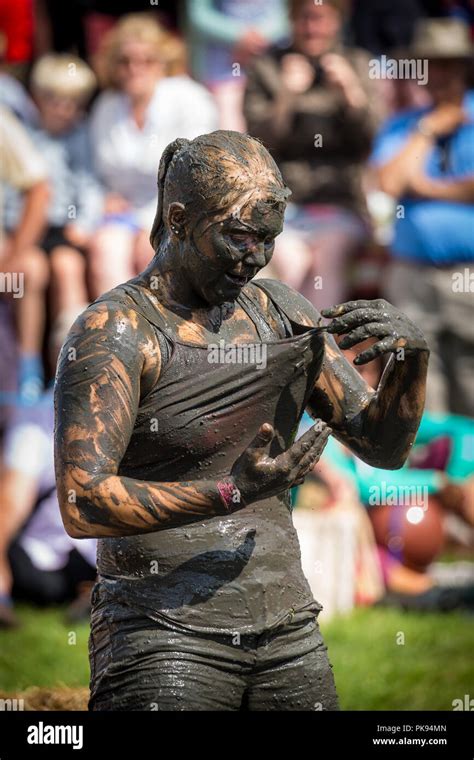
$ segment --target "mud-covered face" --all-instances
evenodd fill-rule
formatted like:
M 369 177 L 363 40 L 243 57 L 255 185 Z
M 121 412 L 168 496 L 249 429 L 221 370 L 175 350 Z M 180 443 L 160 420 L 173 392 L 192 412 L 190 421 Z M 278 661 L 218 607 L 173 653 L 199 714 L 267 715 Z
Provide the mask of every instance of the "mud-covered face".
M 224 213 L 202 220 L 190 231 L 188 239 L 189 243 L 186 254 L 186 274 L 195 293 L 207 303 L 215 305 L 236 299 L 240 291 L 270 260 L 273 254 L 275 237 L 282 232 L 285 203 L 277 203 L 269 197 L 251 201 L 240 208 L 238 204 Z

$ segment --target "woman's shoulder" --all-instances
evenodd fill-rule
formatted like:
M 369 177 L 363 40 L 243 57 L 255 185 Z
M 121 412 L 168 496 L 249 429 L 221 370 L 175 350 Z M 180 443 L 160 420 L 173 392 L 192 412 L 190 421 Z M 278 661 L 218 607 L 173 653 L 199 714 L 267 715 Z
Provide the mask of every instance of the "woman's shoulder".
M 150 327 L 143 315 L 138 311 L 126 283 L 124 283 L 103 294 L 88 306 L 77 318 L 71 329 L 70 335 L 101 334 L 117 340 L 122 344 L 126 343 L 131 346 L 140 344 L 140 338 L 146 337 Z
M 62 391 L 71 388 L 78 389 L 78 393 L 89 384 L 110 382 L 124 389 L 124 393 L 129 392 L 135 384 L 140 384 L 140 393 L 145 393 L 155 385 L 160 375 L 162 364 L 162 356 L 161 345 L 157 342 L 150 324 L 133 307 L 123 295 L 119 286 L 95 301 L 76 319 L 62 347 L 58 365 L 56 387 Z

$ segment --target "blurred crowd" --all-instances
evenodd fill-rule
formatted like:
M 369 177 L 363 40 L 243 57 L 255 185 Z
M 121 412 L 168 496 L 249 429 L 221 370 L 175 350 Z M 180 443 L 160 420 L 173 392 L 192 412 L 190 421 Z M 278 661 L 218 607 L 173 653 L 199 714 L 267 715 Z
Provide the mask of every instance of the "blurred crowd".
M 59 349 L 75 317 L 95 298 L 141 271 L 154 255 L 148 237 L 156 208 L 156 173 L 162 150 L 177 137 L 189 138 L 221 128 L 247 132 L 261 140 L 274 156 L 292 193 L 284 227 L 270 264 L 258 276 L 279 278 L 305 295 L 319 309 L 353 298 L 387 298 L 424 329 L 431 349 L 426 411 L 413 457 L 398 475 L 369 469 L 333 440 L 309 482 L 294 495 L 305 571 L 328 610 L 337 611 L 390 598 L 409 608 L 474 608 L 474 581 L 442 585 L 428 569 L 449 544 L 472 552 L 474 519 L 474 91 L 473 41 L 474 3 L 470 0 L 235 0 L 130 1 L 124 0 L 0 0 L 0 436 L 0 625 L 15 625 L 12 598 L 44 604 L 73 601 L 69 614 L 79 616 L 87 609 L 90 586 L 95 576 L 95 543 L 68 538 L 61 525 L 54 482 L 52 383 Z M 420 484 L 430 496 L 420 513 L 409 513 L 414 504 L 401 505 L 395 521 L 369 501 L 370 484 Z M 383 366 L 376 366 L 368 379 L 375 388 Z M 315 570 L 315 558 L 324 556 L 325 573 Z

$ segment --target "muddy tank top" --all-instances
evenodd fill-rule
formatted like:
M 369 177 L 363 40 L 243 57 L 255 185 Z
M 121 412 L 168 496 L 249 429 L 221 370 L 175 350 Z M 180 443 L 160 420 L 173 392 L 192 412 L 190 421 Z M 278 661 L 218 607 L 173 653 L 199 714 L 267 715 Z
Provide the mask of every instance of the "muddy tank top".
M 166 482 L 221 478 L 228 476 L 235 461 L 252 440 L 263 422 L 271 422 L 277 433 L 269 451 L 272 457 L 286 450 L 294 440 L 301 417 L 322 364 L 324 344 L 320 333 L 291 319 L 291 304 L 285 302 L 287 291 L 276 281 L 260 279 L 249 283 L 236 299 L 256 326 L 259 337 L 259 361 L 239 361 L 237 353 L 230 360 L 210 361 L 210 346 L 179 340 L 174 312 L 153 308 L 153 299 L 132 281 L 113 290 L 98 300 L 117 300 L 140 313 L 152 326 L 163 349 L 165 340 L 169 348 L 169 357 L 154 388 L 141 400 L 130 441 L 119 468 L 119 475 L 149 481 Z M 277 625 L 294 611 L 318 609 L 302 571 L 299 544 L 292 520 L 290 495 L 289 491 L 248 505 L 238 512 L 148 534 L 100 539 L 98 543 L 99 583 L 117 600 L 140 610 L 153 619 L 180 629 L 205 632 L 260 633 Z M 261 288 L 268 294 L 274 312 L 279 315 L 282 337 L 266 321 L 256 296 L 256 288 Z

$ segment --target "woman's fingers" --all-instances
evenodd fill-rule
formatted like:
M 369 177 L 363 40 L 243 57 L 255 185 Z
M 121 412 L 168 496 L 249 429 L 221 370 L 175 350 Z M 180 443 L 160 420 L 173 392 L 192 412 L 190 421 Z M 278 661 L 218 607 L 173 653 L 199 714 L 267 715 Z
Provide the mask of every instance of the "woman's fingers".
M 325 447 L 330 434 L 332 432 L 331 428 L 327 427 L 317 440 L 310 450 L 301 458 L 298 465 L 300 472 L 305 474 L 312 469 L 319 459 Z
M 292 481 L 291 485 L 296 486 L 300 485 L 304 482 L 305 478 L 312 470 L 315 465 L 319 460 L 332 430 L 330 427 L 326 427 L 320 435 L 311 449 L 303 455 L 300 461 L 297 473 Z
M 298 466 L 302 458 L 307 453 L 311 450 L 318 440 L 318 437 L 326 435 L 327 424 L 322 421 L 318 421 L 315 425 L 310 428 L 307 432 L 291 445 L 289 449 L 278 456 L 274 461 L 279 465 L 286 467 L 290 470 Z
M 356 328 L 365 324 L 372 323 L 381 322 L 383 318 L 383 314 L 378 310 L 374 308 L 361 308 L 334 319 L 327 327 L 327 332 L 332 333 L 347 333 Z
M 346 303 L 337 305 L 329 309 L 322 310 L 321 314 L 325 317 L 334 320 L 327 327 L 328 333 L 346 333 L 355 328 L 371 322 L 376 323 L 387 323 L 390 317 L 393 317 L 396 311 L 393 306 L 383 299 L 377 299 L 373 300 L 368 300 L 350 301 Z
M 395 351 L 400 347 L 398 344 L 398 340 L 390 337 L 373 345 L 368 349 L 359 354 L 354 360 L 354 364 L 359 365 L 365 364 L 376 358 L 376 357 L 386 353 Z
M 406 346 L 408 350 L 419 351 L 429 350 L 427 343 L 420 329 L 396 308 L 384 299 L 377 299 L 372 301 L 352 301 L 332 307 L 321 312 L 325 317 L 332 318 L 332 322 L 327 326 L 327 333 L 332 334 L 341 334 L 347 336 L 340 342 L 340 347 L 344 350 L 369 337 L 376 337 L 382 340 L 357 358 L 354 363 L 358 365 L 366 363 L 380 355 Z
M 319 422 L 297 441 L 285 452 L 277 457 L 274 462 L 277 467 L 283 474 L 285 471 L 292 482 L 294 477 L 300 477 L 302 473 L 306 474 L 318 460 L 325 446 L 332 429 L 327 426 L 326 423 Z M 321 429 L 321 425 L 325 426 Z
M 336 305 L 326 309 L 321 310 L 321 314 L 326 318 L 335 318 L 354 310 L 365 308 L 374 308 L 378 301 L 370 300 L 358 300 L 356 301 L 351 301 Z
M 323 448 L 315 454 L 309 459 L 305 460 L 304 466 L 302 464 L 298 473 L 295 480 L 292 481 L 291 486 L 298 485 L 303 483 L 306 477 L 313 469 L 319 460 L 322 453 Z
M 346 334 L 338 344 L 340 349 L 345 350 L 371 337 L 376 337 L 380 339 L 390 335 L 390 326 L 386 324 L 378 322 L 371 322 L 357 328 Z
M 319 420 L 285 451 L 273 459 L 268 457 L 268 447 L 275 435 L 274 427 L 269 423 L 264 423 L 260 428 L 257 434 L 238 461 L 233 471 L 234 477 L 238 478 L 237 486 L 241 481 L 244 488 L 246 483 L 267 483 L 266 487 L 271 490 L 279 483 L 281 488 L 290 487 L 297 479 L 304 478 L 318 460 L 332 431 L 325 422 Z
M 304 454 L 310 450 L 316 439 L 318 433 L 314 426 L 313 426 L 284 452 L 277 457 L 276 457 L 275 461 L 280 467 L 290 469 L 296 466 Z
M 247 453 L 264 453 L 274 437 L 275 433 L 273 426 L 269 423 L 263 423 L 261 426 L 257 434 L 249 445 L 246 450 Z
M 247 502 L 257 495 L 262 499 L 265 494 L 272 495 L 290 487 L 297 482 L 303 482 L 305 476 L 319 459 L 332 430 L 325 422 L 319 420 L 285 451 L 273 459 L 268 456 L 268 447 L 275 435 L 274 427 L 269 423 L 263 424 L 252 442 L 234 464 L 231 473 L 237 486 L 242 492 Z

